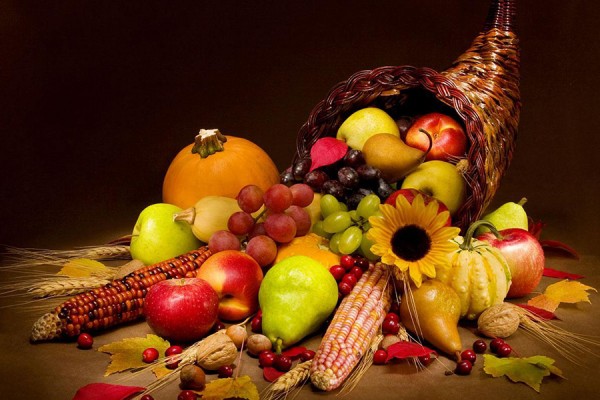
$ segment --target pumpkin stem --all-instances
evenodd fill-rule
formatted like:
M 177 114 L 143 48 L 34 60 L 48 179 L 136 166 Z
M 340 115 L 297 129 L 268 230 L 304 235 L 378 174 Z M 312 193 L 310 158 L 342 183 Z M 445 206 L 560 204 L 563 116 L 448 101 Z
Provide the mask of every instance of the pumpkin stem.
M 471 224 L 468 229 L 464 237 L 464 240 L 460 247 L 463 250 L 473 250 L 472 243 L 473 236 L 478 227 L 483 226 L 487 226 L 494 235 L 500 239 L 502 239 L 502 235 L 500 233 L 494 225 L 494 224 L 489 221 L 485 220 L 478 220 Z
M 223 151 L 224 149 L 223 142 L 224 144 L 227 140 L 226 136 L 221 133 L 218 129 L 200 129 L 199 133 L 195 138 L 195 142 L 192 148 L 192 153 L 199 154 L 202 158 L 206 158 L 216 152 Z

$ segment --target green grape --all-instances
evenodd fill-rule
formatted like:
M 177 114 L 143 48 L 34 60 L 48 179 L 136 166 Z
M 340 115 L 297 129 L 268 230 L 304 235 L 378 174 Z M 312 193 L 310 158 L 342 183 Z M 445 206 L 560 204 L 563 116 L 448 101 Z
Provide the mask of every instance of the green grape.
M 320 201 L 320 205 L 321 215 L 325 218 L 333 213 L 342 209 L 341 204 L 332 194 L 326 194 L 321 197 Z
M 340 206 L 342 211 L 348 211 L 348 206 L 344 203 L 340 202 Z
M 357 213 L 356 210 L 353 210 L 349 211 L 350 216 L 352 220 L 352 221 L 357 222 L 361 219 L 360 218 Z
M 377 195 L 373 194 L 369 194 L 362 199 L 359 203 L 356 210 L 358 216 L 366 219 L 375 213 L 379 211 L 379 206 L 381 203 L 380 199 Z
M 325 232 L 332 233 L 342 232 L 352 224 L 352 221 L 349 213 L 345 211 L 336 211 L 326 217 L 323 221 L 323 229 Z
M 329 241 L 329 247 L 331 251 L 337 254 L 341 254 L 339 252 L 339 243 L 342 232 L 340 232 L 331 236 L 331 237 Z
M 331 234 L 323 230 L 323 221 L 321 220 L 314 223 L 311 229 L 311 231 L 318 235 L 329 239 L 331 236 Z
M 341 233 L 338 245 L 339 252 L 342 254 L 351 254 L 355 252 L 359 248 L 362 241 L 363 234 L 361 229 L 356 226 L 351 226 Z
M 360 246 L 360 253 L 366 258 L 371 261 L 375 261 L 380 257 L 372 253 L 370 249 L 374 242 L 370 240 L 367 236 L 367 234 L 364 234 L 361 241 Z

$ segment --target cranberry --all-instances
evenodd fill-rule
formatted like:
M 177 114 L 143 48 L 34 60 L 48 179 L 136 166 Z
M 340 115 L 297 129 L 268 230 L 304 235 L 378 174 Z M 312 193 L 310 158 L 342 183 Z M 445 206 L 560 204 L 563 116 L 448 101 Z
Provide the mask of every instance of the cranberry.
M 175 355 L 180 354 L 183 352 L 183 348 L 177 345 L 173 345 L 166 349 L 165 354 L 166 357 L 174 356 Z M 179 361 L 174 361 L 172 362 L 167 362 L 165 366 L 169 369 L 176 369 L 179 364 Z
M 346 269 L 348 272 L 355 264 L 355 258 L 350 255 L 343 255 L 340 259 L 340 265 Z
M 82 349 L 88 349 L 92 348 L 93 344 L 93 338 L 90 334 L 86 333 L 82 333 L 78 336 L 77 343 L 79 348 Z
M 267 350 L 265 350 L 260 352 L 258 356 L 259 364 L 262 367 L 272 367 L 277 356 L 276 355 L 273 351 Z
M 278 355 L 275 360 L 274 362 L 274 366 L 277 370 L 282 372 L 286 372 L 290 370 L 292 365 L 292 360 L 290 357 L 283 355 Z
M 261 333 L 262 331 L 262 313 L 259 317 L 258 313 L 251 321 L 251 328 L 252 332 L 257 333 Z
M 390 334 L 395 335 L 397 334 L 400 328 L 400 326 L 399 322 L 392 319 L 385 319 L 382 324 L 382 330 L 384 335 Z
M 388 312 L 390 313 L 387 313 L 384 320 L 393 320 L 399 323 L 400 321 L 399 315 L 395 313 L 391 312 Z
M 460 358 L 471 362 L 471 364 L 475 364 L 476 360 L 477 357 L 475 352 L 474 351 L 470 349 L 466 349 L 461 353 Z
M 180 392 L 177 398 L 177 400 L 195 400 L 199 397 L 198 396 L 194 391 L 189 390 L 185 390 Z
M 358 281 L 359 281 L 363 274 L 363 270 L 359 267 L 355 266 L 351 268 L 350 273 L 354 275 Z
M 487 345 L 485 341 L 481 339 L 479 339 L 475 341 L 472 346 L 475 353 L 480 353 L 478 354 L 484 353 L 487 349 Z
M 472 365 L 470 361 L 466 360 L 462 360 L 456 364 L 455 373 L 459 375 L 468 375 L 470 374 L 472 369 Z
M 432 361 L 431 355 L 430 354 L 426 354 L 418 357 L 419 362 L 424 366 L 428 366 Z
M 143 395 L 140 399 L 141 400 L 154 400 L 153 396 L 146 394 L 147 395 Z
M 496 351 L 496 354 L 500 357 L 508 357 L 512 351 L 512 350 L 511 346 L 507 343 L 503 343 L 505 344 L 500 345 Z
M 363 257 L 359 257 L 361 258 L 356 258 L 355 262 L 355 266 L 357 266 L 363 270 L 364 271 L 368 270 L 369 266 L 369 261 L 365 258 Z
M 354 287 L 356 285 L 357 281 L 357 279 L 355 275 L 351 273 L 347 273 L 343 276 L 342 281 L 347 283 L 352 287 Z
M 494 338 L 490 343 L 490 350 L 495 353 L 496 353 L 498 349 L 501 345 L 505 343 L 503 339 L 499 338 Z
M 386 350 L 380 349 L 374 353 L 373 358 L 373 364 L 378 365 L 382 365 L 386 363 L 387 358 L 387 354 Z
M 343 281 L 338 284 L 338 286 L 339 292 L 344 296 L 346 296 L 351 293 L 351 292 L 353 288 L 349 283 Z
M 233 367 L 230 365 L 225 365 L 218 368 L 218 377 L 221 378 L 229 378 L 233 376 Z
M 342 278 L 346 272 L 346 270 L 340 265 L 333 265 L 329 270 L 335 280 L 339 282 Z
M 148 348 L 143 351 L 142 356 L 142 361 L 146 363 L 151 363 L 157 360 L 159 356 L 159 351 L 155 348 Z
M 307 350 L 300 354 L 300 359 L 303 363 L 305 361 L 312 360 L 313 359 L 316 353 L 312 350 Z

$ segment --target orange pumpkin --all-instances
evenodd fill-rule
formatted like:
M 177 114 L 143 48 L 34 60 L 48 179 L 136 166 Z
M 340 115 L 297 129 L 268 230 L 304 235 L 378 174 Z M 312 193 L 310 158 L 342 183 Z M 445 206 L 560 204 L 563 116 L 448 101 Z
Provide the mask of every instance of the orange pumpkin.
M 254 184 L 265 190 L 279 182 L 279 173 L 277 167 L 267 153 L 251 141 L 238 137 L 222 135 L 218 130 L 201 130 L 194 143 L 187 146 L 178 153 L 169 166 L 163 182 L 163 201 L 185 209 L 193 206 L 200 199 L 209 195 L 215 195 L 235 198 L 242 187 L 249 184 Z

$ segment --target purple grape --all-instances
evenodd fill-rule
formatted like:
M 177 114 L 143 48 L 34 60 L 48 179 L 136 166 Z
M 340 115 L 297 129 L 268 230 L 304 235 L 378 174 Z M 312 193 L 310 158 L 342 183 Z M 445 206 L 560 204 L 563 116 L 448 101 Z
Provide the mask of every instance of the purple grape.
M 363 155 L 361 151 L 359 150 L 354 149 L 350 149 L 346 154 L 343 159 L 344 164 L 351 167 L 355 168 L 366 163 Z
M 344 188 L 342 184 L 338 181 L 336 180 L 328 180 L 323 184 L 322 189 L 325 194 L 330 194 L 337 198 L 338 200 L 342 201 L 344 196 Z
M 378 169 L 370 165 L 365 164 L 358 167 L 356 170 L 361 181 L 376 181 L 380 179 L 381 177 L 381 171 Z
M 394 189 L 383 179 L 379 179 L 379 185 L 378 183 L 377 193 L 379 197 L 383 200 L 387 199 L 394 191 Z
M 290 186 L 295 183 L 295 180 L 290 168 L 288 168 L 280 174 L 280 182 L 286 186 Z
M 347 188 L 353 188 L 357 186 L 359 182 L 359 176 L 357 172 L 354 168 L 350 167 L 343 167 L 337 172 L 338 179 L 343 186 Z
M 346 202 L 345 202 L 348 207 L 349 210 L 355 210 L 360 202 L 365 196 L 364 194 L 360 193 L 354 193 L 347 197 Z
M 296 181 L 302 181 L 305 177 L 305 175 L 309 172 L 311 164 L 311 160 L 307 158 L 304 158 L 294 163 L 292 170 L 293 176 Z
M 319 192 L 322 190 L 324 183 L 328 181 L 329 177 L 326 172 L 319 169 L 315 169 L 307 174 L 304 179 L 304 182 L 310 186 L 314 191 Z
M 413 118 L 412 118 L 408 116 L 404 116 L 399 118 L 396 122 L 399 129 L 400 134 L 403 135 L 405 134 L 413 123 Z

